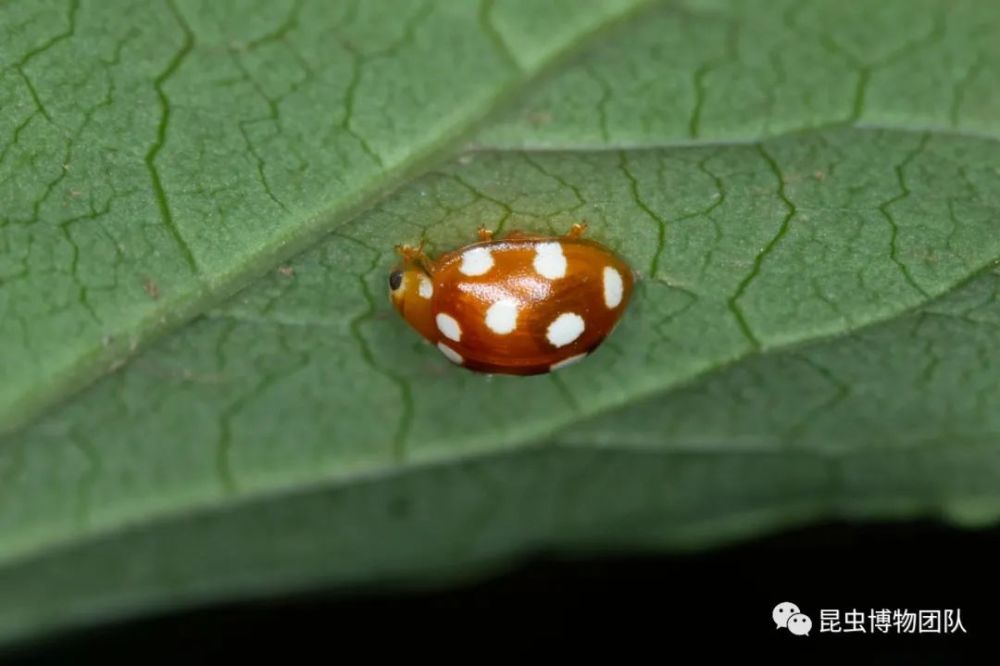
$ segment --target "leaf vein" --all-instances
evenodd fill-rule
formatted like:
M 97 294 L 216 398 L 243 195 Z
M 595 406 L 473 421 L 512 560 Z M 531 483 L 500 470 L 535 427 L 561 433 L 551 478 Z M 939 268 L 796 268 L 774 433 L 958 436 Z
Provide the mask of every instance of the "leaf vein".
M 629 191 L 635 204 L 656 224 L 657 244 L 650 262 L 648 273 L 649 277 L 657 277 L 659 260 L 666 245 L 667 229 L 667 220 L 656 213 L 652 209 L 643 199 L 640 194 L 637 179 L 628 166 L 628 157 L 626 151 L 619 151 L 619 167 L 629 184 Z
M 751 284 L 759 274 L 764 261 L 771 254 L 788 231 L 791 222 L 797 211 L 795 204 L 788 198 L 785 188 L 785 181 L 777 161 L 767 150 L 763 144 L 757 144 L 758 151 L 777 181 L 777 193 L 787 212 L 781 222 L 777 232 L 755 257 L 751 271 L 741 281 L 733 295 L 728 301 L 728 306 L 735 318 L 740 329 L 754 349 L 760 349 L 761 343 L 757 336 L 753 333 L 746 316 L 739 302 Z
M 171 107 L 163 86 L 179 68 L 194 46 L 194 35 L 176 6 L 174 0 L 165 0 L 170 11 L 181 28 L 184 37 L 180 48 L 164 69 L 154 80 L 154 86 L 160 105 L 161 113 L 156 132 L 156 138 L 145 155 L 145 164 L 150 175 L 153 191 L 163 224 L 178 247 L 191 272 L 197 275 L 200 271 L 194 252 L 181 233 L 172 213 L 169 202 L 156 162 L 158 156 L 165 144 L 171 115 Z
M 930 297 L 927 291 L 917 283 L 908 265 L 899 258 L 898 242 L 899 227 L 890 210 L 892 205 L 909 197 L 911 192 L 906 182 L 904 172 L 905 168 L 925 149 L 930 137 L 929 133 L 923 133 L 916 147 L 906 155 L 902 161 L 894 167 L 899 189 L 898 194 L 878 206 L 880 212 L 890 226 L 890 259 L 899 269 L 908 285 L 920 294 L 926 299 Z

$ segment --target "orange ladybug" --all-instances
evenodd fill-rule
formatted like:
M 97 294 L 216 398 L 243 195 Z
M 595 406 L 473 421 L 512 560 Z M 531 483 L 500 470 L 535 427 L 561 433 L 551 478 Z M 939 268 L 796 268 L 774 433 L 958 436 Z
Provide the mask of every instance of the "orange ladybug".
M 392 303 L 409 325 L 437 347 L 451 361 L 474 371 L 502 374 L 529 375 L 545 373 L 578 361 L 598 347 L 614 328 L 628 304 L 634 284 L 633 272 L 619 256 L 599 243 L 581 238 L 587 225 L 575 224 L 563 237 L 532 236 L 515 230 L 502 239 L 493 239 L 493 232 L 480 228 L 478 241 L 432 260 L 419 248 L 397 246 L 404 264 L 391 272 L 388 279 Z

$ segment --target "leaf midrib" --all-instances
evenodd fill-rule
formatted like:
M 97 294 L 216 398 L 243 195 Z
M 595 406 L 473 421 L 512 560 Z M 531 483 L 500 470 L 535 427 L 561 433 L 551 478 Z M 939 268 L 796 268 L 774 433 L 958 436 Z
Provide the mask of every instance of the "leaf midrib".
M 734 137 L 714 139 L 684 138 L 650 141 L 639 144 L 610 142 L 598 143 L 585 143 L 570 145 L 524 143 L 515 145 L 468 144 L 464 152 L 470 154 L 492 154 L 525 153 L 562 154 L 616 152 L 652 152 L 673 149 L 754 146 L 770 141 L 814 133 L 841 131 L 878 131 L 917 135 L 929 134 L 933 137 L 967 139 L 1000 144 L 1000 127 L 996 133 L 960 130 L 950 126 L 923 125 L 899 126 L 871 123 L 853 123 L 848 120 L 797 127 L 781 132 L 771 133 L 753 137 Z

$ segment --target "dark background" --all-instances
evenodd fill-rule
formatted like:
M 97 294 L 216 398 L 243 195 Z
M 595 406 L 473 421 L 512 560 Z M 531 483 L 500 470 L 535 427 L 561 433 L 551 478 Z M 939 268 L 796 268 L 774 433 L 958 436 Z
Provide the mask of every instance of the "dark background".
M 903 663 L 996 663 L 991 637 L 1000 629 L 997 569 L 1000 565 L 1000 530 L 964 531 L 929 522 L 885 525 L 823 525 L 697 554 L 668 556 L 605 556 L 571 560 L 540 556 L 460 586 L 396 594 L 328 593 L 227 605 L 142 619 L 23 646 L 0 657 L 3 664 L 62 663 L 217 663 L 221 660 L 272 656 L 295 662 L 310 652 L 309 662 L 362 661 L 347 658 L 361 648 L 365 662 L 391 652 L 426 657 L 457 651 L 467 664 L 503 652 L 534 661 L 557 649 L 562 656 L 614 651 L 616 664 L 631 654 L 645 661 L 695 663 L 720 651 L 756 657 L 807 659 L 806 663 Z M 819 608 L 959 609 L 967 634 L 896 636 L 819 633 Z M 814 620 L 813 634 L 801 638 L 775 628 L 770 616 L 775 603 L 793 601 Z

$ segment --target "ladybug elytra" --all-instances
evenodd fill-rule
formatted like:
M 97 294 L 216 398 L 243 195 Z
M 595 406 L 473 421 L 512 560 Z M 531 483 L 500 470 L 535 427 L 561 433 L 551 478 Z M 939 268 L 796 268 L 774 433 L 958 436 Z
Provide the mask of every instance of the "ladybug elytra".
M 616 325 L 629 302 L 634 282 L 633 272 L 619 256 L 599 243 L 581 238 L 587 225 L 576 224 L 562 237 L 535 236 L 513 230 L 502 239 L 494 239 L 491 231 L 481 228 L 478 241 L 432 260 L 420 248 L 397 246 L 404 263 L 389 274 L 390 297 L 395 307 L 411 327 L 436 346 L 451 361 L 473 371 L 502 374 L 529 375 L 545 373 L 580 360 L 597 348 Z

